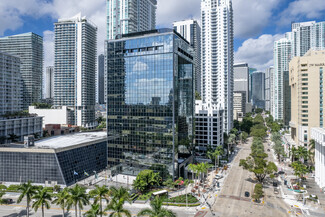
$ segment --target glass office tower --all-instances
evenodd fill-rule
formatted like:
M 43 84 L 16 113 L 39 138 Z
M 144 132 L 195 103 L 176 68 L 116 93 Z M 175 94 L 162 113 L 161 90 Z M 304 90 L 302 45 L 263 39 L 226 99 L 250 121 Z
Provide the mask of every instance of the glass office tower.
M 19 34 L 0 38 L 0 51 L 20 58 L 21 64 L 20 70 L 22 78 L 23 86 L 22 94 L 23 98 L 22 103 L 22 109 L 27 109 L 32 103 L 41 101 L 42 96 L 42 92 L 43 52 L 43 38 L 35 33 L 29 32 L 30 33 Z
M 169 29 L 162 29 L 125 35 L 120 39 L 105 42 L 105 68 L 107 75 L 107 114 L 108 134 L 116 135 L 116 139 L 108 142 L 108 162 L 111 166 L 115 165 L 119 173 L 133 175 L 137 175 L 141 170 L 148 169 L 159 170 L 165 179 L 170 175 L 174 177 L 179 175 L 178 163 L 182 163 L 178 146 L 181 141 L 187 141 L 192 142 L 193 128 L 193 109 L 194 105 L 193 78 L 193 48 L 177 33 Z

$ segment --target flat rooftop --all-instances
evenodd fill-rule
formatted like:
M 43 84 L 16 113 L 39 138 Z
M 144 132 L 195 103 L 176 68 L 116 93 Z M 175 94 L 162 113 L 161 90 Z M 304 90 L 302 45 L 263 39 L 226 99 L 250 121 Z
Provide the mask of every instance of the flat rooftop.
M 99 132 L 92 132 L 78 133 L 55 136 L 43 139 L 35 142 L 35 148 L 42 148 L 57 149 L 69 147 L 82 144 L 94 142 L 99 140 L 103 140 L 107 138 L 107 133 L 103 131 Z
M 25 148 L 23 144 L 20 144 L 16 143 L 0 145 L 0 151 L 6 148 L 8 148 L 30 150 L 30 151 L 40 149 L 64 149 L 68 148 L 69 149 L 75 147 L 73 146 L 84 145 L 89 144 L 97 142 L 107 141 L 107 139 L 111 139 L 115 138 L 115 136 L 111 136 L 107 137 L 107 133 L 104 131 L 100 131 L 102 132 L 86 132 L 70 134 L 55 136 L 46 138 L 36 141 L 35 142 L 35 146 L 29 147 L 30 148 Z

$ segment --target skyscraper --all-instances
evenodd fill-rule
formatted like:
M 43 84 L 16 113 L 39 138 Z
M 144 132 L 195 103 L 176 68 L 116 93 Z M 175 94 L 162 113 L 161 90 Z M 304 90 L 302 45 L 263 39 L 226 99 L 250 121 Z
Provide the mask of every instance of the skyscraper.
M 194 60 L 195 66 L 195 71 L 194 75 L 195 81 L 195 89 L 201 96 L 201 29 L 197 21 L 196 20 L 190 19 L 191 20 L 186 20 L 182 21 L 174 22 L 174 30 L 176 31 L 183 37 L 187 40 L 194 49 L 194 54 L 195 62 Z
M 0 52 L 0 115 L 8 114 L 22 110 L 22 82 L 20 70 L 20 58 Z
M 202 29 L 201 33 L 202 41 L 201 45 L 202 61 L 202 88 L 203 102 L 208 104 L 220 104 L 222 109 L 224 110 L 224 131 L 228 132 L 232 129 L 233 123 L 233 33 L 233 19 L 232 0 L 201 0 L 201 11 Z
M 274 73 L 273 82 L 274 86 L 273 93 L 273 100 L 272 104 L 271 113 L 275 120 L 283 120 L 284 116 L 284 92 L 286 88 L 283 86 L 284 82 L 284 76 L 288 73 L 289 69 L 289 63 L 292 57 L 292 46 L 291 33 L 286 33 L 286 37 L 274 42 Z
M 106 100 L 104 97 L 105 96 L 104 91 L 105 91 L 104 84 L 107 82 L 104 82 L 105 77 L 104 74 L 104 55 L 102 54 L 98 56 L 98 104 L 105 104 Z
M 151 30 L 155 29 L 156 21 L 156 16 L 157 0 L 106 0 L 107 4 L 107 40 L 115 39 L 117 35 L 127 34 L 130 33 Z
M 325 39 L 324 41 L 325 33 L 325 22 L 321 22 L 317 23 L 314 21 L 309 21 L 311 22 L 293 23 L 292 25 L 293 47 L 292 52 L 293 56 L 302 56 L 311 48 L 317 48 L 324 49 L 325 47 Z
M 55 63 L 54 67 L 55 71 L 54 82 L 54 106 L 67 106 L 74 110 L 73 120 L 69 120 L 70 124 L 75 124 L 79 126 L 90 128 L 95 127 L 95 117 L 96 89 L 95 83 L 96 77 L 96 71 L 97 27 L 84 17 L 79 14 L 74 17 L 67 19 L 59 19 L 57 23 L 55 23 Z
M 264 72 L 256 71 L 254 72 L 253 72 L 251 76 L 252 76 L 252 102 L 254 107 L 265 109 L 265 74 Z
M 245 92 L 246 103 L 250 102 L 249 95 L 249 68 L 247 63 L 236 63 L 238 64 L 234 64 L 234 69 L 233 67 L 234 73 L 234 92 Z
M 54 96 L 54 68 L 53 66 L 49 66 L 47 67 L 46 68 L 46 91 L 45 98 L 48 99 L 52 99 Z
M 272 67 L 266 69 L 265 78 L 265 110 L 267 111 L 271 111 L 273 99 L 273 90 L 274 86 L 273 84 L 274 68 Z
M 21 67 L 20 69 L 22 77 L 23 83 L 23 105 L 22 109 L 28 109 L 28 106 L 35 102 L 39 102 L 42 97 L 42 82 L 43 60 L 43 38 L 35 33 L 30 32 L 28 33 L 21 34 L 0 38 L 0 52 L 4 52 L 15 56 L 20 58 L 21 63 Z
M 108 161 L 110 165 L 116 165 L 122 174 L 137 175 L 141 170 L 150 169 L 161 172 L 165 179 L 169 175 L 176 177 L 182 169 L 178 167 L 178 153 L 183 151 L 177 145 L 184 141 L 190 144 L 193 139 L 193 110 L 194 106 L 193 93 L 193 48 L 172 30 L 165 29 L 126 35 L 119 39 L 105 41 L 105 72 L 107 76 L 107 113 L 108 133 L 112 133 L 116 138 L 108 142 Z M 192 152 L 189 146 L 187 151 Z M 186 166 L 184 162 L 181 167 Z

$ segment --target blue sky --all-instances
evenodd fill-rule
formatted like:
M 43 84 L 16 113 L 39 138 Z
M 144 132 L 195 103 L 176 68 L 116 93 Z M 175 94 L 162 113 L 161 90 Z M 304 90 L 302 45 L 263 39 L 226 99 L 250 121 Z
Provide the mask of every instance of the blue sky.
M 300 22 L 313 20 L 320 21 L 325 21 L 325 0 L 233 0 L 235 32 L 235 62 L 248 62 L 250 66 L 263 70 L 273 64 L 273 42 L 282 37 L 285 32 L 290 31 L 292 21 Z M 54 44 L 53 23 L 59 18 L 63 18 L 71 17 L 80 12 L 94 22 L 98 27 L 98 53 L 103 52 L 103 43 L 106 34 L 105 19 L 106 14 L 105 7 L 105 0 L 0 0 L 0 36 L 4 36 L 32 31 L 44 37 L 44 66 L 53 65 L 54 49 L 53 51 Z M 200 0 L 158 0 L 157 19 L 157 27 L 171 27 L 173 21 L 184 20 L 184 19 L 193 18 L 200 20 Z

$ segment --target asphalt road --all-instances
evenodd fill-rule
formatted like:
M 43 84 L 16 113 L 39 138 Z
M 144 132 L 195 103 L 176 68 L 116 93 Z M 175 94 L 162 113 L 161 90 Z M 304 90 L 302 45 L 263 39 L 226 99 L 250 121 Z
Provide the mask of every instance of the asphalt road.
M 285 205 L 283 200 L 274 196 L 273 192 L 273 188 L 267 186 L 264 190 L 266 195 L 264 203 L 258 204 L 252 202 L 251 197 L 255 183 L 253 174 L 247 171 L 242 169 L 239 165 L 240 159 L 243 159 L 250 155 L 250 148 L 252 140 L 250 138 L 247 143 L 242 145 L 238 146 L 240 150 L 235 158 L 229 173 L 224 182 L 225 184 L 217 197 L 217 199 L 213 209 L 215 216 L 220 216 L 235 217 L 239 216 L 270 217 L 277 216 L 275 217 L 289 216 L 288 212 L 289 208 Z M 245 191 L 247 191 L 251 194 L 249 198 L 245 197 Z M 207 216 L 213 216 L 208 213 Z

